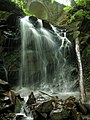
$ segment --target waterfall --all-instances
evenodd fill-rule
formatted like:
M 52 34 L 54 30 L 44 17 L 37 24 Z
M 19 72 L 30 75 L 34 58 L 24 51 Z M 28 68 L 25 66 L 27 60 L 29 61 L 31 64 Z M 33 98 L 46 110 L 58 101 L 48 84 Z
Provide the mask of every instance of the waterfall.
M 22 42 L 21 51 L 22 51 L 21 56 L 21 62 L 20 79 L 20 83 L 21 87 L 29 87 L 30 89 L 37 90 L 44 90 L 48 91 L 53 89 L 55 91 L 61 91 L 65 92 L 66 91 L 70 91 L 71 86 L 73 83 L 73 81 L 71 81 L 71 71 L 73 67 L 72 65 L 71 56 L 71 52 L 72 44 L 66 35 L 66 31 L 64 30 L 59 30 L 55 27 L 53 25 L 49 24 L 43 20 L 38 19 L 33 16 L 30 17 L 28 16 L 25 17 L 20 19 L 21 33 L 21 44 Z

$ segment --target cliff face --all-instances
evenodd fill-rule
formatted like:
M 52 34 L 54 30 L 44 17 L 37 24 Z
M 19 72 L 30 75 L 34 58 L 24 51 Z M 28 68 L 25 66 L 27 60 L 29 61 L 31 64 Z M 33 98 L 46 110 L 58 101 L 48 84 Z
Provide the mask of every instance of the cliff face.
M 13 3 L 9 1 L 5 0 L 0 0 L 0 78 L 3 79 L 12 79 L 15 81 L 17 80 L 19 76 L 20 60 L 20 46 L 21 44 L 20 39 L 19 22 L 19 18 L 24 15 L 23 11 L 19 8 Z M 90 73 L 90 52 L 90 20 L 84 19 L 77 19 L 71 22 L 68 22 L 70 18 L 70 14 L 69 13 L 65 13 L 63 12 L 63 8 L 64 6 L 57 3 L 55 2 L 52 6 L 52 4 L 50 1 L 46 0 L 41 0 L 41 1 L 44 5 L 47 12 L 46 12 L 48 16 L 47 18 L 47 22 L 48 21 L 56 26 L 60 27 L 61 28 L 67 29 L 67 35 L 70 40 L 74 43 L 74 39 L 73 35 L 75 32 L 76 31 L 80 31 L 79 40 L 80 38 L 80 47 L 82 59 L 83 68 L 84 74 L 84 78 L 86 85 L 87 89 L 89 89 L 89 85 Z M 14 82 L 10 80 L 9 80 L 12 84 Z M 30 7 L 29 5 L 32 3 L 29 3 L 28 7 Z M 42 19 L 44 18 L 42 17 L 41 17 Z M 37 1 L 39 0 L 35 0 Z M 34 7 L 33 9 L 35 9 Z
M 19 69 L 20 65 L 19 67 L 20 59 L 20 40 L 19 23 L 19 18 L 24 15 L 23 11 L 19 8 L 13 3 L 9 1 L 5 0 L 0 0 L 0 79 L 8 80 L 10 81 L 9 82 L 13 83 L 13 81 L 9 80 L 12 79 L 13 77 L 14 82 L 17 80 L 19 76 Z
M 90 90 L 89 87 L 90 89 L 90 20 L 85 18 L 81 19 L 83 18 L 77 18 L 71 22 L 68 20 L 70 20 L 70 16 L 71 16 L 68 12 L 67 14 L 65 13 L 59 17 L 56 21 L 56 25 L 58 26 L 62 26 L 63 25 L 67 30 L 67 34 L 68 38 L 74 42 L 75 41 L 75 37 L 74 34 L 77 30 L 78 31 L 80 32 L 79 39 L 80 45 L 80 49 L 82 60 L 83 70 L 85 85 L 87 90 Z
M 15 4 L 9 0 L 0 0 L 0 11 L 5 11 L 15 13 L 19 15 L 23 14 L 23 11 Z
M 19 18 L 25 15 L 21 9 L 15 4 L 9 0 L 0 0 L 0 79 L 7 80 L 12 84 L 14 84 L 18 82 L 19 76 L 20 67 L 21 59 L 21 42 L 20 33 Z M 47 20 L 52 23 L 55 23 L 55 21 L 54 21 L 62 12 L 63 5 L 58 6 L 60 5 L 59 4 L 55 2 L 52 6 L 52 3 L 50 1 L 46 0 L 41 2 L 45 5 L 45 9 L 47 10 L 48 18 Z M 44 14 L 43 11 L 42 14 Z

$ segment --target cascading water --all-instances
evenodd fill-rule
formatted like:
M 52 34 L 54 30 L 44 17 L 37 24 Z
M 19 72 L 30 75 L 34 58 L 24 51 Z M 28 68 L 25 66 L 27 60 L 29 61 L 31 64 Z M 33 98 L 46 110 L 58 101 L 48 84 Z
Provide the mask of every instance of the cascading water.
M 45 23 L 45 21 L 43 21 L 32 16 L 30 17 L 26 16 L 26 17 L 20 19 L 21 29 L 22 48 L 22 59 L 21 63 L 20 82 L 22 83 L 20 83 L 22 87 L 29 87 L 30 89 L 37 90 L 41 90 L 50 91 L 48 90 L 64 92 L 66 91 L 70 91 L 71 86 L 73 83 L 73 81 L 71 81 L 71 71 L 73 67 L 71 63 L 71 51 L 70 51 L 72 46 L 71 42 L 67 39 L 65 30 L 64 32 L 62 29 L 61 32 L 56 28 L 52 25 Z
M 36 17 L 32 16 L 31 17 L 27 16 L 25 17 L 20 19 L 21 31 L 21 52 L 22 50 L 21 59 L 20 79 L 20 84 L 19 84 L 21 88 L 18 92 L 20 95 L 22 99 L 23 97 L 25 101 L 24 101 L 19 114 L 17 113 L 15 118 L 13 119 L 16 120 L 18 116 L 20 116 L 24 118 L 24 120 L 33 120 L 32 114 L 30 108 L 28 111 L 28 107 L 26 104 L 28 98 L 32 90 L 37 94 L 36 90 L 37 91 L 44 93 L 43 91 L 48 92 L 50 96 L 51 95 L 57 95 L 58 93 L 58 98 L 60 95 L 60 98 L 64 99 L 69 96 L 72 95 L 73 95 L 77 96 L 77 92 L 73 93 L 71 92 L 73 84 L 75 83 L 75 79 L 72 75 L 72 71 L 74 68 L 72 62 L 73 64 L 72 57 L 72 45 L 71 43 L 66 36 L 66 30 L 58 30 L 57 28 L 43 20 L 37 19 Z

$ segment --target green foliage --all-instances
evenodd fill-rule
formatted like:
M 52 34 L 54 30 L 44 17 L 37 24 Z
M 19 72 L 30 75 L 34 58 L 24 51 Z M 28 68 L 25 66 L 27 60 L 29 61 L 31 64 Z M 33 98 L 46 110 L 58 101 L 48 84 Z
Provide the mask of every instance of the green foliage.
M 90 48 L 88 48 L 87 51 L 87 55 L 90 55 Z
M 55 0 L 51 0 L 51 3 L 54 3 Z
M 85 14 L 86 19 L 89 19 L 90 21 L 90 11 L 87 11 L 86 9 Z
M 81 20 L 85 18 L 86 19 L 90 19 L 90 11 L 81 9 L 79 10 L 76 12 L 75 12 L 73 16 L 77 19 L 80 19 Z
M 19 6 L 17 7 L 20 7 L 23 11 L 25 14 L 29 16 L 30 14 L 30 13 L 27 8 L 26 6 L 25 6 L 27 1 L 25 0 L 10 0 L 13 2 L 17 5 Z
M 78 20 L 89 19 L 90 21 L 90 0 L 75 0 L 76 2 L 76 6 L 68 6 L 64 8 L 65 13 L 69 13 L 70 18 L 68 22 L 70 23 L 74 21 L 80 19 Z
M 82 9 L 78 10 L 77 13 L 76 11 L 74 15 L 76 18 L 83 19 L 84 18 L 86 14 L 84 10 Z
M 64 6 L 64 11 L 67 13 L 74 9 L 74 7 L 72 6 L 66 6 L 65 8 Z
M 76 0 L 77 5 L 83 6 L 87 6 L 85 5 L 90 4 L 90 0 Z
M 73 16 L 75 15 L 71 16 L 69 21 L 67 22 L 70 23 L 72 22 L 75 21 L 75 16 Z
M 90 56 L 90 45 L 88 48 L 87 46 L 84 50 L 84 54 L 87 56 Z

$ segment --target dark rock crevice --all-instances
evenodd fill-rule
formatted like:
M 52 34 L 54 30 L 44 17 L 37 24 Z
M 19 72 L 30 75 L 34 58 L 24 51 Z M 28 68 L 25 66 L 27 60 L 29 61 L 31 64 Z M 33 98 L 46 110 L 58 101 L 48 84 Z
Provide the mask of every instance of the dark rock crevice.
M 23 15 L 24 14 L 22 10 L 23 9 L 21 9 L 17 6 L 15 6 L 17 5 L 9 0 L 0 0 L 0 11 L 3 11 L 12 12 L 18 15 Z

